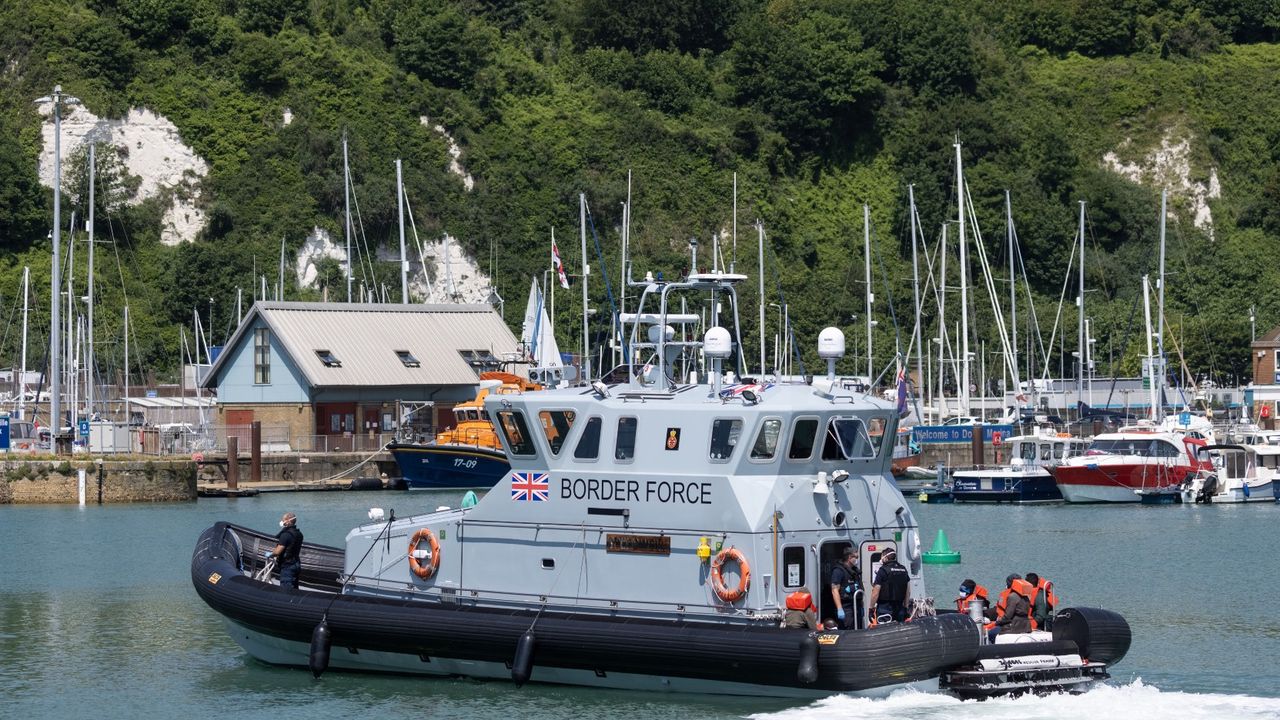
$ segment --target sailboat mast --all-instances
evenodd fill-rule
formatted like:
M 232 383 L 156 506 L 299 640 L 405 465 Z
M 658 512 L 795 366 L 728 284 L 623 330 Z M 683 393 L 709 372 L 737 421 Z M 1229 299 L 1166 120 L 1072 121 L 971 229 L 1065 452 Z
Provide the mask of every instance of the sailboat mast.
M 1084 263 L 1085 241 L 1085 201 L 1079 201 L 1079 267 L 1078 290 L 1078 356 L 1077 393 L 1083 403 L 1085 348 L 1085 339 L 1084 320 L 1085 314 L 1084 277 L 1085 267 Z
M 756 223 L 758 234 L 758 277 L 759 301 L 758 305 L 759 317 L 760 363 L 760 372 L 762 379 L 766 372 L 765 311 L 764 276 L 763 266 L 764 262 L 764 230 L 762 222 L 758 218 Z
M 93 417 L 94 401 L 94 285 L 94 248 L 95 184 L 96 167 L 95 156 L 95 144 L 90 142 L 89 151 L 89 202 L 87 230 L 88 234 L 88 305 L 86 355 L 86 400 L 88 415 Z
M 1011 200 L 1010 191 L 1006 189 L 1006 215 L 1009 256 L 1010 309 L 1011 317 L 1010 321 L 1011 339 L 1010 345 L 1011 353 L 1012 391 L 1017 405 L 1016 397 L 1020 394 L 1020 378 L 1018 364 L 1018 358 L 1016 300 L 1016 281 L 1014 235 L 1011 207 Z
M 1159 369 L 1158 377 L 1153 370 L 1151 383 L 1155 384 L 1157 376 L 1162 389 L 1165 378 L 1165 357 L 1163 345 L 1165 306 L 1164 301 L 1165 271 L 1167 190 L 1162 190 L 1159 235 L 1160 248 L 1159 255 L 1158 298 L 1158 332 L 1156 336 L 1157 362 Z
M 400 259 L 401 301 L 406 304 L 409 302 L 407 278 L 408 264 L 406 253 L 406 246 L 404 212 L 404 192 L 402 178 L 402 160 L 397 157 L 396 164 L 397 196 L 398 200 Z
M 130 398 L 130 376 L 129 353 L 129 307 L 125 304 L 123 315 L 124 345 L 124 388 L 125 410 L 125 422 L 129 423 L 131 418 L 129 396 Z
M 865 323 L 867 347 L 867 377 L 869 382 L 874 380 L 872 346 L 872 307 L 873 297 L 870 270 L 869 219 L 869 205 L 864 203 L 864 270 L 865 292 Z
M 71 413 L 71 424 L 74 428 L 78 410 L 77 406 L 76 379 L 74 368 L 76 357 L 75 336 L 76 316 L 74 300 L 74 244 L 75 212 L 73 211 L 69 226 L 68 249 L 68 272 L 66 280 L 66 329 L 64 351 L 64 372 L 69 393 L 71 397 L 70 409 Z
M 961 405 L 967 412 L 970 405 L 970 366 L 967 279 L 966 218 L 966 190 L 963 177 L 961 145 L 957 140 L 955 144 L 956 156 L 959 234 L 959 256 L 960 298 L 962 319 L 961 328 L 962 375 L 961 388 Z
M 1149 378 L 1148 385 L 1150 389 L 1150 419 L 1154 422 L 1158 422 L 1159 418 L 1157 410 L 1158 400 L 1158 391 L 1155 379 L 1154 352 L 1152 334 L 1150 299 L 1149 276 L 1143 275 L 1143 292 L 1145 323 L 1147 343 L 1147 359 Z
M 913 292 L 915 320 L 914 325 L 914 343 L 916 350 L 917 382 L 923 382 L 925 377 L 923 365 L 924 349 L 922 342 L 921 309 L 919 289 L 920 285 L 919 280 L 917 239 L 918 229 L 913 185 L 908 185 L 910 226 L 912 248 Z M 917 392 L 917 408 L 919 407 Z M 923 422 L 923 417 L 918 419 Z
M 586 208 L 585 193 L 580 193 L 580 226 L 582 277 L 582 352 L 583 384 L 591 384 L 591 364 L 588 341 L 588 280 L 589 266 L 587 262 L 586 229 Z
M 947 287 L 946 283 L 947 235 L 948 226 L 944 222 L 941 229 L 941 242 L 938 254 L 940 262 L 938 338 L 939 351 L 937 396 L 939 400 L 939 414 L 937 419 L 941 421 L 945 405 L 945 355 L 947 329 L 945 312 Z
M 54 186 L 53 237 L 51 283 L 50 350 L 49 376 L 51 380 L 50 397 L 50 421 L 52 436 L 55 440 L 61 435 L 61 400 L 62 384 L 61 380 L 60 333 L 61 278 L 60 255 L 61 233 L 60 221 L 61 189 L 61 152 L 60 147 L 61 109 L 63 98 L 61 86 L 56 84 L 52 96 L 55 125 L 54 154 Z M 68 96 L 68 101 L 74 100 Z
M 344 129 L 343 136 L 344 207 L 344 236 L 346 244 L 346 272 L 347 302 L 352 303 L 352 290 L 354 275 L 353 270 L 351 237 L 352 229 L 350 209 L 350 179 L 348 155 L 348 145 L 347 134 Z
M 24 266 L 23 275 L 23 324 L 21 358 L 21 365 L 19 379 L 19 398 L 17 412 L 18 420 L 25 420 L 25 400 L 27 357 L 28 333 L 29 299 L 30 271 L 28 266 Z

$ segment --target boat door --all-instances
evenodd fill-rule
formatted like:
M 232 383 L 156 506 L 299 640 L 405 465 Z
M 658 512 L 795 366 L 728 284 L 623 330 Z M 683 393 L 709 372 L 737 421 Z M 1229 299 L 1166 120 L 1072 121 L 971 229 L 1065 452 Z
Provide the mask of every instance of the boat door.
M 815 604 L 818 608 L 819 622 L 829 619 L 836 619 L 836 608 L 831 589 L 831 574 L 840 562 L 845 549 L 853 545 L 848 540 L 837 540 L 821 543 L 819 550 L 818 565 L 821 576 L 816 584 Z M 786 559 L 788 548 L 784 548 L 784 568 L 789 568 Z
M 892 540 L 873 540 L 861 542 L 859 554 L 859 566 L 862 571 L 862 577 L 865 599 L 863 603 L 863 614 L 860 620 L 860 627 L 867 627 L 872 609 L 869 607 L 874 577 L 880 566 L 881 555 L 885 550 L 892 549 L 897 552 L 897 543 Z

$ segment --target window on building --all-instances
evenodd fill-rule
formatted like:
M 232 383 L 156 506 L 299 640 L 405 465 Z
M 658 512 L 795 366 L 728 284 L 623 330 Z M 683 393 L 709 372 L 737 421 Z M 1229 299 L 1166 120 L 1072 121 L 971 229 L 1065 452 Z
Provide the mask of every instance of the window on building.
M 619 419 L 617 429 L 617 434 L 615 446 L 615 459 L 621 461 L 630 461 L 634 459 L 637 429 L 637 419 L 633 417 L 624 417 Z
M 593 416 L 588 419 L 574 452 L 575 459 L 582 460 L 597 460 L 601 433 L 602 421 L 599 416 Z
M 539 418 L 553 456 L 558 456 L 561 449 L 575 418 L 575 413 L 570 410 L 544 410 L 539 412 Z
M 807 460 L 812 456 L 815 442 L 815 438 L 819 421 L 815 418 L 800 418 L 793 424 L 793 432 L 787 458 L 793 460 Z
M 257 328 L 254 332 L 254 384 L 262 385 L 270 384 L 270 330 L 266 328 Z
M 727 462 L 731 457 L 741 435 L 743 423 L 741 419 L 715 419 L 713 423 L 709 453 L 710 460 L 714 462 Z
M 496 371 L 502 369 L 502 365 L 499 359 L 494 356 L 489 350 L 458 350 L 459 354 L 478 375 L 482 372 L 489 371 Z
M 782 421 L 777 418 L 766 418 L 762 424 L 753 445 L 750 457 L 753 460 L 770 460 L 775 457 L 782 427 Z
M 404 366 L 410 368 L 417 368 L 421 366 L 420 362 L 409 350 L 396 350 L 395 353 Z
M 315 352 L 320 361 L 327 367 L 337 368 L 341 367 L 342 363 L 330 350 L 324 349 L 317 349 Z
M 517 411 L 505 410 L 498 413 L 499 425 L 513 455 L 531 456 L 536 454 L 536 449 L 533 442 L 532 437 L 529 433 L 523 413 Z

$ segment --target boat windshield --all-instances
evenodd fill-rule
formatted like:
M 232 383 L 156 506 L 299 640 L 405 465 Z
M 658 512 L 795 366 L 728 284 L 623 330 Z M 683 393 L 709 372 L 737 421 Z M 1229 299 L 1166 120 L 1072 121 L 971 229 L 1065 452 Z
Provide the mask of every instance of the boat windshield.
M 863 422 L 857 417 L 835 417 L 830 420 L 822 454 L 823 460 L 857 460 L 875 458 L 877 448 Z
M 1093 455 L 1108 454 L 1147 457 L 1176 457 L 1181 454 L 1175 446 L 1165 440 L 1137 438 L 1133 439 L 1095 439 L 1086 454 Z

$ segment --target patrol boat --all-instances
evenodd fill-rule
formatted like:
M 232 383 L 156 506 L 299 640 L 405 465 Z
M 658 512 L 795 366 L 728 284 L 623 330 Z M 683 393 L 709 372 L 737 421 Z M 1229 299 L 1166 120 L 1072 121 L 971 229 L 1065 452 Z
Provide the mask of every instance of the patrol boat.
M 984 646 L 982 627 L 964 613 L 935 612 L 922 580 L 920 529 L 888 472 L 898 417 L 892 404 L 840 387 L 833 366 L 843 352 L 843 335 L 834 327 L 823 331 L 818 348 L 828 363 L 828 378 L 793 384 L 721 383 L 739 345 L 716 321 L 700 340 L 678 340 L 673 325 L 699 318 L 669 312 L 680 293 L 705 292 L 734 306 L 741 276 L 716 273 L 671 283 L 645 282 L 637 314 L 626 316 L 632 358 L 624 382 L 486 398 L 485 406 L 512 466 L 510 474 L 475 505 L 408 517 L 380 517 L 349 532 L 344 549 L 307 544 L 302 549 L 301 589 L 283 589 L 261 573 L 261 553 L 275 546 L 271 535 L 220 522 L 203 532 L 192 555 L 192 581 L 199 595 L 224 618 L 231 636 L 248 654 L 267 663 L 327 669 L 506 679 L 616 688 L 809 698 L 836 693 L 883 695 L 898 688 L 947 689 L 964 696 L 1076 688 L 1101 678 L 1129 650 L 1129 627 L 1119 615 L 1098 608 L 1066 609 L 1046 641 Z M 836 616 L 825 572 L 848 546 L 857 550 L 865 588 L 884 549 L 895 548 L 908 571 L 914 607 L 908 623 L 879 622 L 864 609 L 847 630 L 784 630 L 780 622 L 786 597 L 804 588 L 818 601 L 819 618 Z M 692 371 L 704 378 L 680 383 Z

